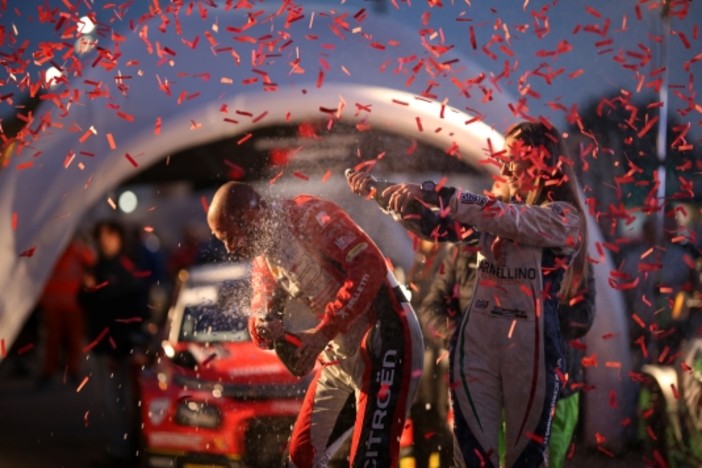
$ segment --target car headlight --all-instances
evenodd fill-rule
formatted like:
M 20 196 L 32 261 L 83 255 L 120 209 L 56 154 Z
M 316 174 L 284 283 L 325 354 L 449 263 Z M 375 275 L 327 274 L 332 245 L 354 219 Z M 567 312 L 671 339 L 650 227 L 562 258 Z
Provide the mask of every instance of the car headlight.
M 213 428 L 217 427 L 221 424 L 222 418 L 221 412 L 217 406 L 211 405 L 200 401 L 192 400 L 183 400 L 178 403 L 175 418 L 175 422 L 181 425 L 198 427 Z

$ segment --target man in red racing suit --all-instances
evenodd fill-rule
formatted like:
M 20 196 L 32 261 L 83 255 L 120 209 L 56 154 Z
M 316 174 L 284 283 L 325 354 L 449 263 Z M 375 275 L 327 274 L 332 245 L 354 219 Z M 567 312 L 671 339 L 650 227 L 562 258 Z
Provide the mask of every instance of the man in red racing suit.
M 379 249 L 360 227 L 336 204 L 303 194 L 291 200 L 266 202 L 248 185 L 229 181 L 217 191 L 208 212 L 208 222 L 213 233 L 231 253 L 244 258 L 253 258 L 250 330 L 255 343 L 267 349 L 283 334 L 282 323 L 272 318 L 280 304 L 289 298 L 299 298 L 305 301 L 319 319 L 317 327 L 296 334 L 300 340 L 295 367 L 299 375 L 309 372 L 319 357 L 320 364 L 310 384 L 289 445 L 290 465 L 301 467 L 325 466 L 345 437 L 353 432 L 350 462 L 351 466 L 398 466 L 399 441 L 407 411 L 413 400 L 422 368 L 423 344 L 420 328 L 415 313 L 399 288 Z M 356 421 L 341 416 L 355 405 Z

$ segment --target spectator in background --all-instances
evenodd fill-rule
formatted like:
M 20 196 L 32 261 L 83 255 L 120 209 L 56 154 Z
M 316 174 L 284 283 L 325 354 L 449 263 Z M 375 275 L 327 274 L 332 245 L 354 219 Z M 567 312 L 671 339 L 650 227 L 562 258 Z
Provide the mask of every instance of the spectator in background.
M 453 448 L 452 431 L 448 419 L 449 401 L 448 368 L 448 352 L 450 339 L 455 327 L 454 322 L 470 304 L 476 265 L 475 249 L 469 246 L 457 244 L 443 245 L 423 240 L 409 278 L 419 293 L 411 297 L 417 309 L 424 336 L 425 348 L 425 367 L 421 378 L 417 396 L 411 411 L 414 433 L 414 451 L 417 468 L 426 468 L 436 466 L 450 466 L 453 458 Z
M 659 228 L 654 217 L 647 218 L 642 225 L 640 240 L 623 253 L 620 270 L 627 275 L 624 281 L 634 286 L 624 290 L 630 324 L 631 341 L 636 347 L 634 355 L 639 359 L 641 364 L 648 362 L 656 362 L 661 352 L 672 357 L 680 343 L 680 332 L 671 315 L 673 300 L 679 291 L 690 291 L 692 284 L 693 261 L 689 251 L 681 243 L 671 242 L 679 230 L 674 216 L 664 216 L 663 241 L 659 246 L 656 232 Z M 641 346 L 646 347 L 642 352 Z
M 143 288 L 141 301 L 145 304 L 144 329 L 148 330 L 150 334 L 154 335 L 158 333 L 158 328 L 164 324 L 167 312 L 171 288 L 171 279 L 166 272 L 166 262 L 159 238 L 150 228 L 142 226 L 135 226 L 132 230 L 127 242 L 126 252 L 128 257 L 133 260 L 136 270 L 134 274 L 141 280 Z M 138 334 L 137 338 L 146 339 L 147 334 Z M 147 346 L 148 342 L 139 342 L 140 345 Z
M 591 328 L 595 315 L 596 290 L 593 267 L 587 269 L 587 279 L 583 289 L 573 297 L 562 299 L 559 306 L 559 326 L 561 334 L 561 345 L 564 357 L 564 384 L 557 403 L 551 429 L 551 437 L 549 445 L 549 466 L 559 468 L 565 465 L 569 449 L 580 416 L 580 398 L 581 392 L 586 383 L 585 372 L 582 361 L 585 355 L 584 346 L 578 341 L 585 336 Z
M 132 425 L 134 412 L 134 373 L 130 358 L 145 315 L 144 291 L 145 287 L 137 272 L 134 262 L 125 255 L 125 231 L 121 224 L 111 221 L 101 221 L 94 227 L 93 235 L 98 254 L 98 260 L 92 269 L 84 278 L 83 288 L 79 295 L 79 302 L 85 307 L 88 327 L 89 347 L 93 354 L 92 386 L 96 391 L 95 397 L 106 423 L 110 429 L 110 439 L 105 460 L 98 462 L 95 466 L 131 466 L 134 454 L 134 437 Z
M 79 381 L 81 350 L 85 332 L 84 313 L 77 299 L 85 274 L 90 271 L 95 260 L 93 251 L 78 238 L 74 238 L 70 243 L 56 263 L 40 297 L 39 303 L 43 316 L 43 324 L 45 332 L 45 349 L 44 360 L 39 381 L 39 386 L 45 386 L 50 382 L 57 370 L 61 353 L 63 350 L 67 376 L 73 385 Z

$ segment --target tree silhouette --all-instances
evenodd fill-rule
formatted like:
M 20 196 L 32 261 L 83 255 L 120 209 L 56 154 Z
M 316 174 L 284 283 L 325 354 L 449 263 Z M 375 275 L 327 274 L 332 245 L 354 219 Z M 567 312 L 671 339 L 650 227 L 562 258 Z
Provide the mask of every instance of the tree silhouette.
M 669 210 L 675 201 L 702 200 L 699 174 L 702 169 L 702 152 L 691 143 L 690 131 L 693 124 L 678 119 L 676 115 L 669 116 L 667 134 L 667 151 L 665 160 L 666 176 L 666 195 L 664 200 L 658 200 L 657 194 L 659 161 L 656 151 L 656 132 L 660 103 L 649 96 L 634 96 L 628 91 L 622 90 L 607 97 L 592 101 L 585 106 L 582 112 L 572 112 L 569 121 L 569 143 L 576 170 L 587 196 L 586 204 L 603 228 L 606 237 L 610 242 L 615 240 L 618 229 L 624 228 L 633 221 L 636 213 L 651 214 L 660 209 Z

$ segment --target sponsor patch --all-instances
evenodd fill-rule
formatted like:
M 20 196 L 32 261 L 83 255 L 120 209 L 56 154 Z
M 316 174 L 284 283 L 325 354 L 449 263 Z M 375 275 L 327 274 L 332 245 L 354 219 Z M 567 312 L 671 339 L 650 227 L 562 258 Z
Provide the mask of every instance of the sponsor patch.
M 550 204 L 549 207 L 560 216 L 564 216 L 564 214 L 565 214 L 563 209 L 560 205 L 556 204 Z
M 341 236 L 337 238 L 334 242 L 337 247 L 342 250 L 349 246 L 352 242 L 356 240 L 356 236 L 353 234 L 349 233 Z
M 369 246 L 366 242 L 361 242 L 353 247 L 348 253 L 346 256 L 346 262 L 350 262 L 355 258 Z
M 463 204 L 471 204 L 478 205 L 482 207 L 485 206 L 488 200 L 487 197 L 468 192 L 465 192 L 460 195 L 460 202 Z
M 495 307 L 491 312 L 491 315 L 496 316 L 508 318 L 523 319 L 527 319 L 528 315 L 526 311 L 520 309 L 512 308 Z
M 326 226 L 331 220 L 331 218 L 327 213 L 326 211 L 320 211 L 320 212 L 316 214 L 316 219 L 319 225 L 322 227 Z

